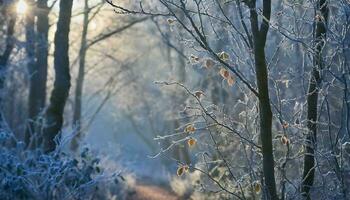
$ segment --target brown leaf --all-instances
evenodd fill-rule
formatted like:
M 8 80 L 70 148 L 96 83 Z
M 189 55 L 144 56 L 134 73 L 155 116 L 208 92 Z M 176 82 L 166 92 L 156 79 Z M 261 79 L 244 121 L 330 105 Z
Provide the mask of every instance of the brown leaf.
M 254 190 L 256 193 L 260 193 L 261 189 L 261 184 L 257 181 L 255 182 L 254 183 Z
M 197 130 L 196 129 L 193 124 L 190 124 L 186 126 L 184 130 L 185 133 L 193 133 Z
M 235 81 L 235 78 L 234 80 L 233 76 L 230 75 L 227 79 L 227 81 L 228 85 L 232 87 L 234 85 Z
M 215 64 L 215 62 L 213 60 L 209 59 L 208 58 L 205 62 L 205 67 L 208 69 L 212 68 Z
M 281 138 L 281 142 L 285 145 L 289 145 L 290 141 L 289 140 L 286 136 L 282 136 Z
M 229 71 L 223 68 L 221 68 L 219 72 L 221 76 L 225 79 L 227 79 L 230 75 Z
M 194 147 L 196 145 L 197 141 L 196 139 L 190 138 L 190 140 L 189 138 L 187 142 L 189 147 Z

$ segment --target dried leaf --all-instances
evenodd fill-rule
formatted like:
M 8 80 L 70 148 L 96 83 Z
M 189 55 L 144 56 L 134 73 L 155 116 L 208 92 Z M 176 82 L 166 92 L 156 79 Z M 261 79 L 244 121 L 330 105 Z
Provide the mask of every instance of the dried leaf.
M 209 59 L 208 58 L 205 62 L 205 67 L 208 69 L 212 68 L 215 64 L 215 62 L 213 60 Z
M 182 176 L 184 173 L 185 172 L 183 166 L 180 166 L 177 170 L 177 174 L 178 176 Z
M 185 173 L 189 171 L 189 166 L 187 165 L 181 165 L 183 166 L 179 166 L 177 170 L 177 175 L 180 176 L 181 176 Z
M 219 52 L 219 57 L 222 61 L 226 61 L 230 59 L 229 54 L 223 51 L 220 53 Z
M 232 87 L 234 85 L 235 81 L 235 78 L 234 80 L 233 76 L 230 75 L 227 79 L 227 81 L 228 85 Z
M 281 138 L 281 142 L 285 145 L 289 145 L 290 141 L 289 140 L 286 136 L 282 136 Z
M 223 68 L 221 68 L 219 72 L 221 76 L 225 79 L 227 79 L 230 75 L 229 71 Z
M 189 124 L 191 125 L 187 125 L 184 130 L 185 133 L 193 133 L 197 130 L 196 129 L 193 124 Z
M 261 184 L 257 181 L 255 182 L 254 183 L 254 190 L 256 193 L 260 193 L 261 191 Z
M 189 147 L 194 147 L 196 145 L 197 141 L 196 139 L 190 138 L 190 140 L 189 138 L 187 142 Z

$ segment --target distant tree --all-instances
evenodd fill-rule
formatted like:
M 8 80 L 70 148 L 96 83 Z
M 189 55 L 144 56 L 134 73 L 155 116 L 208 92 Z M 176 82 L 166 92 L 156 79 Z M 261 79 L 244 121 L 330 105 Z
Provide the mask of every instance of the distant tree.
M 306 138 L 304 161 L 304 168 L 302 180 L 302 194 L 308 199 L 310 199 L 310 188 L 313 186 L 315 170 L 315 155 L 317 135 L 317 123 L 319 114 L 318 110 L 319 106 L 318 103 L 318 99 L 320 91 L 322 81 L 321 72 L 324 68 L 323 53 L 322 53 L 325 45 L 327 28 L 326 28 L 328 20 L 328 13 L 329 13 L 327 0 L 318 0 L 317 10 L 320 12 L 316 12 L 315 21 L 316 26 L 314 32 L 315 46 L 315 50 L 313 60 L 313 65 L 309 83 L 307 98 L 307 124 L 308 132 Z
M 148 18 L 134 19 L 122 26 L 113 29 L 108 31 L 104 31 L 98 34 L 93 38 L 89 40 L 88 37 L 88 33 L 89 25 L 101 10 L 101 9 L 104 4 L 104 2 L 97 4 L 93 6 L 89 6 L 88 0 L 84 1 L 83 21 L 80 48 L 78 56 L 79 66 L 78 71 L 78 75 L 76 81 L 74 101 L 73 118 L 73 125 L 76 131 L 76 134 L 71 143 L 71 148 L 74 152 L 79 146 L 79 141 L 81 137 L 83 125 L 82 124 L 82 109 L 83 91 L 85 76 L 86 60 L 87 60 L 86 56 L 89 49 L 93 46 L 113 36 L 126 30 L 134 25 L 144 21 Z M 92 10 L 95 9 L 95 11 Z
M 73 115 L 73 124 L 77 130 L 77 134 L 80 135 L 81 125 L 81 118 L 82 102 L 81 98 L 82 98 L 83 85 L 84 81 L 85 65 L 87 46 L 87 38 L 89 23 L 89 15 L 90 11 L 91 11 L 89 7 L 88 0 L 84 0 L 83 23 L 83 27 L 81 39 L 81 44 L 79 52 L 79 68 L 78 72 L 77 83 L 75 91 L 75 101 Z M 75 151 L 78 147 L 78 138 L 80 137 L 74 137 L 71 144 L 71 149 Z
M 45 106 L 46 98 L 46 85 L 47 79 L 48 57 L 48 49 L 49 13 L 50 9 L 48 6 L 48 0 L 38 0 L 35 5 L 34 1 L 29 2 L 30 8 L 27 12 L 26 17 L 26 48 L 28 63 L 29 78 L 30 82 L 28 98 L 28 118 L 29 120 L 27 130 L 26 128 L 25 141 L 26 145 L 29 145 L 31 141 L 33 146 L 36 146 L 37 140 L 32 136 L 36 133 L 38 137 L 38 130 L 37 121 L 40 114 Z
M 43 139 L 43 147 L 45 152 L 50 152 L 54 150 L 56 146 L 54 140 L 60 133 L 63 123 L 63 114 L 66 102 L 68 97 L 71 84 L 70 81 L 69 56 L 69 38 L 70 26 L 72 11 L 73 0 L 61 0 L 59 6 L 59 16 L 57 24 L 57 29 L 55 34 L 54 45 L 55 43 L 54 59 L 55 79 L 50 99 L 50 103 L 46 113 L 44 132 Z
M 16 14 L 17 15 L 14 11 L 14 6 L 11 2 L 10 4 L 5 4 L 3 9 L 6 29 L 5 38 L 5 47 L 4 51 L 0 55 L 0 113 L 0 129 L 4 129 L 5 127 L 5 121 L 3 112 L 3 108 L 4 98 L 3 94 L 5 86 L 6 75 L 8 63 L 13 49 L 15 46 L 15 39 L 14 37 L 16 20 L 17 18 Z

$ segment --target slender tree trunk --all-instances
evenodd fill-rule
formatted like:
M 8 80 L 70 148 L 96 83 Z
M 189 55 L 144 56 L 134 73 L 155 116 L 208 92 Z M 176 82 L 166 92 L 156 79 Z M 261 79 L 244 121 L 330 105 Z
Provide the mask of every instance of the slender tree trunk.
M 327 0 L 320 0 L 319 2 L 320 16 L 319 14 L 315 16 L 316 24 L 315 33 L 314 35 L 316 44 L 315 53 L 313 60 L 313 67 L 310 78 L 309 82 L 309 86 L 307 100 L 307 123 L 308 133 L 306 139 L 305 147 L 304 166 L 302 186 L 302 193 L 305 198 L 310 199 L 310 190 L 313 185 L 314 180 L 315 168 L 315 160 L 314 153 L 316 148 L 317 126 L 318 107 L 318 103 L 319 89 L 321 85 L 321 79 L 320 72 L 323 68 L 322 50 L 325 44 L 326 31 L 326 27 L 328 16 L 328 7 Z
M 4 129 L 5 127 L 5 121 L 3 113 L 3 107 L 4 99 L 3 92 L 5 85 L 6 75 L 8 62 L 13 49 L 15 44 L 14 35 L 14 30 L 16 22 L 16 14 L 13 14 L 11 9 L 12 5 L 10 5 L 5 11 L 11 10 L 7 13 L 5 13 L 6 17 L 8 18 L 6 34 L 6 44 L 4 52 L 0 55 L 0 130 Z
M 255 64 L 257 81 L 258 85 L 259 95 L 259 105 L 260 127 L 260 135 L 262 144 L 263 164 L 263 170 L 264 174 L 265 184 L 269 192 L 269 198 L 274 199 L 278 199 L 276 188 L 275 178 L 274 171 L 274 158 L 273 154 L 272 133 L 272 113 L 270 103 L 268 85 L 268 76 L 267 67 L 265 59 L 265 53 L 263 47 L 259 44 L 255 49 Z
M 44 137 L 43 135 L 44 142 L 43 147 L 45 152 L 50 152 L 54 150 L 56 146 L 54 139 L 58 136 L 61 130 L 63 123 L 63 118 L 64 108 L 68 97 L 71 84 L 70 83 L 69 58 L 69 41 L 70 23 L 71 19 L 72 11 L 73 0 L 60 0 L 60 7 L 58 23 L 54 41 L 55 45 L 54 60 L 55 78 L 53 90 L 50 99 L 50 104 L 47 110 L 46 115 L 46 123 L 44 129 Z
M 29 86 L 28 113 L 29 123 L 25 135 L 25 141 L 26 145 L 29 145 L 30 138 L 32 133 L 34 130 L 34 119 L 36 111 L 36 96 L 35 94 L 38 90 L 34 87 L 38 87 L 38 82 L 36 82 L 38 76 L 36 68 L 35 55 L 35 16 L 34 11 L 32 6 L 35 3 L 32 1 L 27 1 L 27 4 L 32 5 L 29 7 L 30 9 L 26 12 L 25 21 L 25 29 L 26 43 L 25 47 L 27 56 L 26 57 L 27 61 L 27 65 L 29 76 L 30 88 Z
M 73 121 L 73 125 L 74 125 L 77 132 L 76 136 L 73 139 L 71 145 L 71 150 L 76 151 L 79 146 L 79 141 L 81 136 L 82 116 L 82 97 L 83 89 L 85 74 L 85 64 L 87 49 L 87 36 L 89 21 L 89 9 L 88 0 L 85 0 L 84 12 L 83 29 L 81 39 L 81 45 L 79 53 L 79 67 L 78 76 L 76 81 L 75 98 L 74 108 Z
M 36 90 L 35 94 L 36 98 L 36 102 L 34 106 L 36 107 L 35 112 L 31 116 L 38 121 L 38 118 L 42 117 L 44 108 L 46 104 L 47 86 L 48 56 L 49 48 L 48 35 L 50 26 L 49 23 L 49 15 L 50 9 L 48 6 L 48 0 L 38 0 L 37 3 L 37 13 L 36 11 L 37 17 L 36 26 L 37 30 L 36 37 L 36 61 L 37 75 L 38 73 L 37 80 L 37 84 L 35 83 L 31 84 L 32 90 Z M 35 128 L 38 139 L 43 137 L 41 131 L 39 133 L 39 128 L 42 128 L 42 121 L 40 118 L 39 122 L 39 126 Z M 40 142 L 41 141 L 35 140 L 32 147 L 37 147 Z
M 248 5 L 250 9 L 250 18 L 252 33 L 253 33 L 254 49 L 255 66 L 256 74 L 256 80 L 258 88 L 259 96 L 259 106 L 260 128 L 260 136 L 262 144 L 263 164 L 263 168 L 264 180 L 266 188 L 268 193 L 266 195 L 268 199 L 278 199 L 276 188 L 276 184 L 274 170 L 274 160 L 272 138 L 272 112 L 270 102 L 268 80 L 268 73 L 266 61 L 265 50 L 267 35 L 269 28 L 269 22 L 271 14 L 271 0 L 263 0 L 263 18 L 259 29 L 259 24 L 258 15 L 256 11 L 256 1 L 249 1 Z

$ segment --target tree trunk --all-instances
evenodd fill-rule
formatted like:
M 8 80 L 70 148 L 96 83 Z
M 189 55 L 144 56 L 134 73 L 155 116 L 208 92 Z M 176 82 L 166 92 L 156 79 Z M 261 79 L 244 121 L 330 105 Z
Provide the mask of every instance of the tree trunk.
M 38 9 L 34 10 L 34 9 L 28 11 L 26 17 L 26 49 L 28 62 L 27 65 L 29 73 L 30 78 L 30 82 L 28 100 L 28 117 L 29 121 L 25 136 L 25 142 L 27 146 L 30 144 L 33 135 L 36 131 L 37 118 L 45 105 L 46 93 L 47 62 L 48 48 L 47 42 L 48 38 L 48 31 L 49 27 L 48 20 L 48 15 L 47 0 L 42 1 L 38 1 Z M 37 33 L 35 33 L 35 16 L 37 10 Z M 35 3 L 31 0 L 30 4 L 32 5 Z M 32 147 L 36 146 L 33 143 Z
M 315 16 L 316 24 L 315 34 L 314 35 L 316 44 L 315 53 L 313 60 L 313 67 L 310 78 L 309 82 L 309 86 L 307 100 L 307 125 L 308 131 L 305 144 L 304 169 L 303 173 L 302 188 L 302 193 L 305 198 L 310 199 L 310 190 L 313 185 L 314 180 L 315 168 L 315 159 L 314 154 L 316 147 L 317 128 L 318 104 L 319 89 L 321 84 L 321 79 L 320 72 L 323 68 L 322 51 L 325 44 L 326 31 L 326 27 L 328 16 L 328 6 L 326 0 L 320 0 L 318 5 L 322 15 Z
M 54 59 L 55 79 L 52 93 L 50 99 L 50 104 L 47 110 L 46 115 L 46 123 L 44 129 L 44 137 L 43 135 L 44 142 L 43 147 L 45 152 L 50 152 L 54 150 L 56 146 L 54 139 L 58 136 L 61 130 L 63 123 L 63 117 L 64 109 L 69 93 L 70 86 L 69 55 L 69 38 L 70 24 L 72 12 L 72 8 L 73 0 L 60 0 L 60 6 L 59 17 L 56 30 L 54 42 L 55 46 Z
M 259 105 L 260 127 L 260 136 L 262 144 L 263 164 L 263 170 L 264 174 L 265 184 L 269 192 L 269 198 L 274 199 L 278 199 L 276 188 L 275 178 L 274 171 L 274 158 L 273 154 L 272 133 L 272 113 L 270 103 L 268 85 L 268 76 L 267 67 L 265 59 L 265 55 L 264 46 L 260 46 L 261 44 L 256 45 L 255 56 L 255 64 L 257 81 L 259 93 Z
M 35 112 L 32 116 L 37 119 L 41 116 L 46 103 L 47 76 L 48 64 L 48 55 L 49 49 L 48 34 L 50 26 L 49 23 L 49 16 L 50 9 L 48 6 L 48 0 L 37 0 L 37 7 L 38 8 L 37 15 L 37 22 L 36 28 L 37 26 L 36 43 L 36 61 L 37 75 L 38 73 L 37 79 L 37 83 L 38 84 L 34 83 L 30 86 L 34 88 L 36 84 L 36 90 L 37 90 L 34 96 L 36 96 L 36 104 L 33 106 L 36 106 Z M 33 147 L 37 147 L 40 142 L 36 140 L 37 144 L 33 143 Z M 37 131 L 38 137 L 42 137 L 42 133 Z M 42 125 L 42 121 L 40 119 L 39 129 Z
M 265 50 L 267 35 L 269 28 L 269 22 L 271 14 L 271 0 L 263 0 L 263 19 L 259 29 L 259 25 L 258 15 L 256 11 L 256 1 L 249 1 L 248 5 L 250 9 L 250 18 L 252 33 L 253 33 L 254 49 L 255 66 L 256 74 L 256 79 L 258 90 L 260 126 L 260 136 L 262 144 L 263 164 L 264 183 L 268 193 L 265 195 L 269 199 L 278 199 L 276 188 L 276 184 L 274 170 L 274 160 L 272 138 L 272 114 L 269 95 L 268 77 L 268 73 L 266 61 Z
M 87 36 L 89 21 L 89 9 L 88 0 L 85 0 L 84 12 L 83 29 L 81 39 L 81 45 L 79 53 L 79 68 L 78 75 L 76 83 L 75 98 L 74 108 L 73 121 L 73 126 L 75 126 L 76 134 L 76 135 L 73 139 L 71 145 L 71 150 L 76 151 L 79 146 L 79 141 L 81 136 L 82 114 L 82 99 L 83 87 L 85 75 L 85 62 L 87 50 Z
M 14 30 L 16 22 L 16 14 L 11 13 L 11 8 L 12 4 L 4 11 L 10 10 L 10 12 L 5 14 L 8 19 L 6 34 L 6 44 L 4 52 L 0 55 L 0 130 L 4 129 L 6 127 L 5 125 L 5 121 L 3 113 L 3 104 L 4 99 L 3 92 L 5 85 L 6 75 L 8 62 L 13 49 L 15 44 L 14 37 Z

